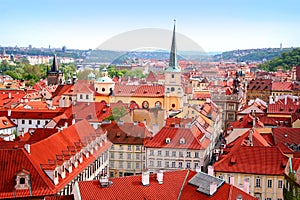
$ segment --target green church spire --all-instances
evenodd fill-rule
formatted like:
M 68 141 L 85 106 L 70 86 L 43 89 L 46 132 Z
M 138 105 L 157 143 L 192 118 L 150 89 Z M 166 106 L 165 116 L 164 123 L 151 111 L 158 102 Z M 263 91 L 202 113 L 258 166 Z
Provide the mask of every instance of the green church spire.
M 166 70 L 167 71 L 176 71 L 180 72 L 180 70 L 178 66 L 177 57 L 176 40 L 176 35 L 175 31 L 176 25 L 176 21 L 174 18 L 174 24 L 173 33 L 171 49 L 170 53 L 169 66 Z

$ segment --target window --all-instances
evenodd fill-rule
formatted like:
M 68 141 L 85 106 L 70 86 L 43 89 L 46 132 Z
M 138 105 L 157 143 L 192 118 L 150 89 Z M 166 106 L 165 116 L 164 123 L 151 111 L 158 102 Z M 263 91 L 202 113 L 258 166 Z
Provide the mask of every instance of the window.
M 122 177 L 123 176 L 123 172 L 119 172 L 119 177 Z
M 161 150 L 158 150 L 158 156 L 161 156 L 162 154 Z
M 123 146 L 121 145 L 119 145 L 119 150 L 123 150 Z
M 173 73 L 171 76 L 173 79 L 175 77 Z
M 20 184 L 25 184 L 25 178 L 20 178 Z
M 194 163 L 194 168 L 196 169 L 198 167 L 198 163 Z
M 169 156 L 169 151 L 167 149 L 165 152 L 165 156 Z
M 142 150 L 140 148 L 140 146 L 136 146 L 136 150 L 138 151 Z
M 179 152 L 179 157 L 183 157 L 183 152 Z
M 165 167 L 168 168 L 169 168 L 169 161 L 166 161 L 165 163 Z
M 265 198 L 265 200 L 272 200 L 272 198 Z
M 220 179 L 224 180 L 224 176 L 220 174 L 219 176 L 219 180 Z
M 195 158 L 199 158 L 199 152 L 195 152 Z
M 161 161 L 157 161 L 157 167 L 161 167 Z
M 80 95 L 80 99 L 83 99 L 83 95 L 81 93 Z
M 122 169 L 123 167 L 123 162 L 119 162 L 119 168 Z
M 114 153 L 112 153 L 114 152 L 110 153 L 110 158 L 113 159 L 114 157 Z
M 179 168 L 182 168 L 182 162 L 179 162 Z
M 114 145 L 112 143 L 111 148 L 112 151 L 114 149 Z
M 131 159 L 131 153 L 127 153 L 127 159 Z
M 138 161 L 136 164 L 136 169 L 139 169 L 140 167 L 140 163 Z
M 228 120 L 230 121 L 234 121 L 235 119 L 234 118 L 234 114 L 232 113 L 228 113 Z
M 27 123 L 32 124 L 32 120 L 28 120 L 30 121 Z
M 136 159 L 139 160 L 140 158 L 140 154 L 136 154 Z
M 103 86 L 102 91 L 103 92 L 105 92 L 105 88 Z
M 37 120 L 37 124 L 40 125 L 40 120 Z
M 189 169 L 190 169 L 190 162 L 187 162 L 186 164 L 186 168 Z
M 283 184 L 283 181 L 282 180 L 278 180 L 278 188 L 282 188 Z
M 153 156 L 154 154 L 154 150 L 150 150 L 150 154 L 148 155 Z
M 131 162 L 127 162 L 127 168 L 130 169 L 131 167 Z
M 86 98 L 87 99 L 89 99 L 89 95 L 87 93 Z
M 170 105 L 173 107 L 171 108 L 175 108 L 175 104 Z
M 123 159 L 123 153 L 119 153 L 119 159 Z
M 187 156 L 186 157 L 190 158 L 191 156 L 191 152 L 187 152 Z
M 172 151 L 172 157 L 176 157 L 176 151 Z
M 172 168 L 175 168 L 176 167 L 176 163 L 174 162 L 172 162 Z
M 149 103 L 146 101 L 145 100 L 142 104 L 142 106 L 144 109 L 148 109 L 149 107 Z
M 272 188 L 272 180 L 268 180 L 267 182 L 267 186 L 268 188 Z
M 131 151 L 131 145 L 128 145 L 128 151 Z
M 171 92 L 174 92 L 175 90 L 175 88 L 173 87 L 171 87 Z
M 110 162 L 110 168 L 114 168 L 114 162 Z
M 151 159 L 149 167 L 150 166 L 154 166 L 154 160 L 153 162 Z
M 256 181 L 255 187 L 261 187 L 260 184 L 260 178 L 258 177 L 257 176 Z

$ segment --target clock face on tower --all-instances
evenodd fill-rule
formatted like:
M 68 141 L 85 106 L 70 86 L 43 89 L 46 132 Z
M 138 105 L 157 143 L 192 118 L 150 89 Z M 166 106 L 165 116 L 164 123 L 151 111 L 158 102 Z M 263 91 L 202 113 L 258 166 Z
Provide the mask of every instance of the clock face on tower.
M 149 107 L 149 103 L 146 101 L 145 100 L 142 104 L 142 106 L 144 109 L 148 109 Z

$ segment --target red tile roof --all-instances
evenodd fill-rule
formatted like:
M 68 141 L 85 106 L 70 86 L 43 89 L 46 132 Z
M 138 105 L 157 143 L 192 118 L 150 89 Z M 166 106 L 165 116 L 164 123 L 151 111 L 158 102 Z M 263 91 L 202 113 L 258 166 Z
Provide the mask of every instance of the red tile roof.
M 250 146 L 240 146 L 236 151 L 227 155 L 222 159 L 214 164 L 214 168 L 216 172 L 222 172 L 241 173 L 254 174 L 275 175 L 283 175 L 285 167 L 288 161 L 288 157 L 284 156 L 278 147 L 272 147 Z
M 146 78 L 146 81 L 149 82 L 157 82 L 158 81 L 153 72 L 151 70 Z
M 119 124 L 113 121 L 109 124 L 102 124 L 100 128 L 95 131 L 103 130 L 103 132 L 107 132 L 107 136 L 110 141 L 114 144 L 128 144 L 143 145 L 145 140 L 146 140 L 152 137 L 152 135 L 145 126 L 144 123 L 140 123 L 136 125 L 133 124 L 135 123 L 125 123 Z
M 294 144 L 298 146 L 300 143 L 300 128 L 295 128 L 277 127 L 279 128 L 274 128 L 272 129 L 273 133 L 274 140 L 275 144 L 282 143 L 286 144 L 287 142 L 289 145 Z
M 294 88 L 292 88 L 293 86 L 292 82 L 273 82 L 272 85 L 272 91 L 290 91 Z
M 150 186 L 143 186 L 141 183 L 141 176 L 133 176 L 118 178 L 111 178 L 112 184 L 107 188 L 101 188 L 99 181 L 87 181 L 79 182 L 80 195 L 82 200 L 88 200 L 92 199 L 96 200 L 107 199 L 129 199 L 133 200 L 148 199 L 157 199 L 162 200 L 177 199 L 180 194 L 180 199 L 185 200 L 197 199 L 206 200 L 210 199 L 217 200 L 224 199 L 224 196 L 229 197 L 225 199 L 236 199 L 237 195 L 241 195 L 244 200 L 254 200 L 255 198 L 233 186 L 225 183 L 222 184 L 212 196 L 207 195 L 201 192 L 197 191 L 197 187 L 190 184 L 188 182 L 191 178 L 197 174 L 193 171 L 181 170 L 183 171 L 178 171 L 164 172 L 163 180 L 163 184 L 159 184 L 156 178 L 156 174 L 150 175 Z M 180 193 L 181 189 L 183 189 L 181 195 Z
M 153 86 L 143 85 L 139 86 L 133 85 L 116 85 L 114 89 L 114 95 L 117 96 L 129 96 L 140 97 L 163 97 L 164 95 L 164 86 Z
M 274 104 L 269 104 L 268 107 L 268 112 L 266 113 L 271 114 L 291 114 L 297 112 L 298 109 L 300 109 L 300 105 L 288 105 L 276 103 Z
M 39 140 L 33 138 L 26 141 L 15 141 L 10 143 L 10 147 L 1 145 L 2 149 L 0 149 L 0 163 L 5 163 L 0 165 L 0 198 L 6 198 L 21 197 L 30 196 L 30 192 L 26 190 L 21 190 L 16 193 L 14 189 L 15 181 L 15 176 L 17 172 L 23 169 L 29 170 L 32 187 L 32 196 L 42 196 L 55 194 L 59 191 L 68 183 L 72 180 L 84 169 L 90 164 L 102 153 L 110 148 L 111 144 L 110 142 L 104 143 L 102 147 L 101 147 L 87 158 L 83 157 L 83 163 L 79 163 L 77 168 L 73 168 L 73 173 L 68 173 L 64 179 L 59 178 L 59 183 L 55 186 L 42 169 L 44 165 L 49 166 L 49 160 L 55 161 L 58 155 L 62 155 L 62 152 L 68 150 L 68 148 L 75 147 L 76 151 L 80 151 L 85 142 L 93 136 L 91 135 L 97 135 L 95 131 L 85 119 L 59 132 L 53 134 L 47 137 L 41 137 L 44 139 Z M 24 143 L 30 144 L 30 154 L 28 154 L 24 147 Z M 75 142 L 80 142 L 81 146 L 74 147 Z
M 18 126 L 15 124 L 9 119 L 5 116 L 1 116 L 0 119 L 0 129 L 5 129 L 10 128 Z
M 145 144 L 146 147 L 153 148 L 168 148 L 189 149 L 205 149 L 208 145 L 210 141 L 210 140 L 206 138 L 201 142 L 200 143 L 200 139 L 204 138 L 205 134 L 196 126 L 192 126 L 191 128 L 182 128 L 164 127 L 150 140 Z M 185 143 L 181 144 L 180 141 L 183 137 L 185 139 Z M 170 138 L 170 143 L 166 143 L 166 138 Z
M 258 80 L 253 80 L 249 81 L 247 88 L 249 90 L 266 90 L 264 91 L 269 90 L 269 92 L 272 88 L 272 80 L 270 79 L 256 79 Z

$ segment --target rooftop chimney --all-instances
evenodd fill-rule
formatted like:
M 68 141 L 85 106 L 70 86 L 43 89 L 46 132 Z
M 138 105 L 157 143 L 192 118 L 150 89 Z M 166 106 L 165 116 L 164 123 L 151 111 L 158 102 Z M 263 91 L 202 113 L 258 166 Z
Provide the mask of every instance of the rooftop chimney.
M 149 172 L 148 171 L 144 171 L 142 174 L 142 185 L 145 186 L 149 186 L 150 185 L 149 180 Z
M 8 96 L 8 98 L 11 99 L 12 97 L 12 95 L 9 91 Z
M 11 115 L 11 110 L 10 109 L 6 112 L 8 112 L 7 116 L 10 117 Z
M 249 178 L 244 178 L 244 193 L 245 191 L 248 195 L 249 193 L 250 185 L 249 181 L 250 183 Z
M 232 185 L 234 185 L 234 176 L 230 176 L 229 178 L 231 186 Z
M 109 181 L 107 176 L 104 176 L 100 177 L 100 186 L 103 187 L 108 187 L 109 185 Z
M 212 196 L 217 190 L 217 183 L 215 182 L 211 182 L 210 185 L 210 195 Z
M 196 166 L 196 170 L 197 174 L 199 172 L 201 172 L 201 167 L 200 166 Z
M 208 174 L 212 176 L 214 176 L 214 167 L 210 165 L 208 167 Z
M 163 177 L 164 173 L 163 175 L 163 170 L 159 170 L 157 173 L 157 179 L 159 184 L 163 184 Z

